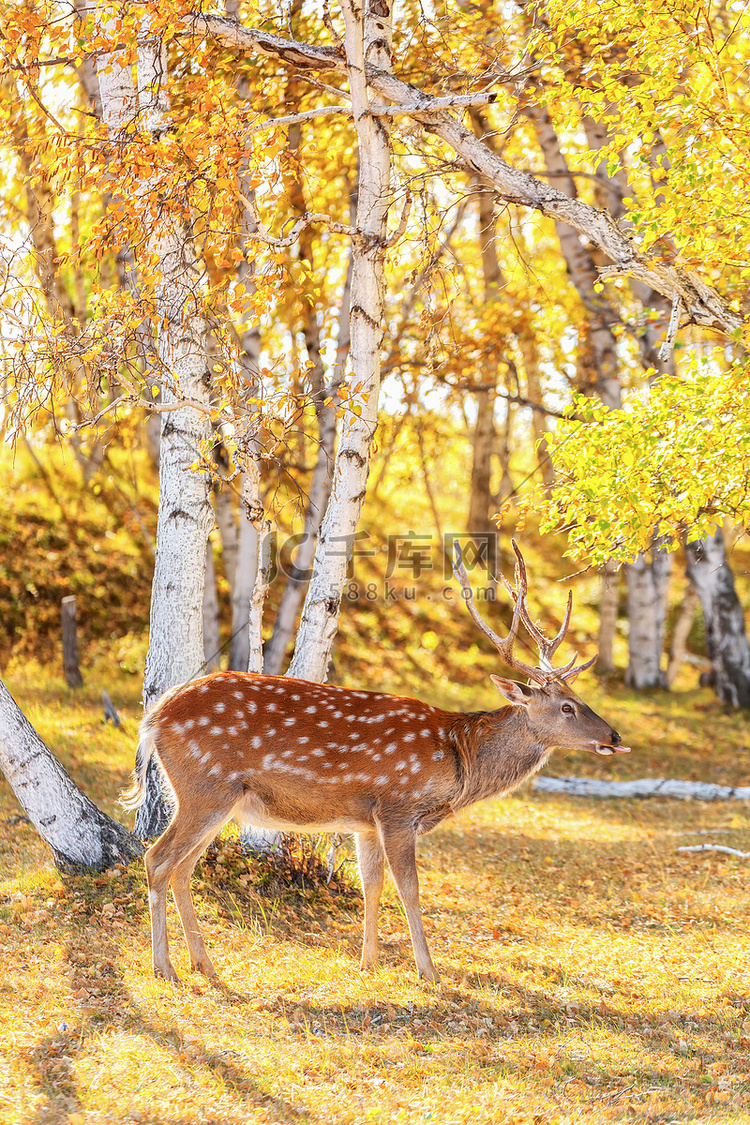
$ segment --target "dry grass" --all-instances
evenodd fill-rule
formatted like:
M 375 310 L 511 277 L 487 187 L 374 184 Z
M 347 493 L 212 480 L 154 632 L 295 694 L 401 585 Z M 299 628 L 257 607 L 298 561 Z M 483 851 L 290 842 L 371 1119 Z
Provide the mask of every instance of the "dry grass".
M 390 886 L 382 913 L 383 967 L 372 977 L 359 974 L 360 892 L 275 888 L 225 839 L 196 872 L 196 899 L 212 953 L 227 985 L 221 989 L 190 975 L 175 912 L 169 908 L 175 961 L 185 983 L 177 990 L 150 976 L 146 895 L 141 867 L 61 880 L 33 828 L 22 821 L 7 786 L 0 788 L 0 937 L 3 965 L 0 987 L 0 1119 L 1 1123 L 305 1123 L 327 1125 L 389 1123 L 683 1121 L 750 1122 L 750 962 L 748 864 L 730 857 L 677 854 L 679 844 L 712 839 L 747 849 L 750 814 L 743 805 L 659 801 L 596 803 L 523 794 L 480 805 L 423 840 L 420 850 L 424 917 L 443 986 L 417 984 L 403 913 Z M 637 751 L 614 765 L 581 755 L 553 760 L 554 771 L 626 776 L 663 774 L 747 783 L 744 720 L 695 695 L 655 696 L 645 702 L 614 686 L 606 702 L 589 679 L 585 695 L 615 720 Z M 18 701 L 82 786 L 110 813 L 131 763 L 140 682 L 102 669 L 86 678 L 97 687 L 76 696 L 28 665 L 8 679 Z M 97 695 L 104 685 L 123 708 L 125 731 L 104 727 Z

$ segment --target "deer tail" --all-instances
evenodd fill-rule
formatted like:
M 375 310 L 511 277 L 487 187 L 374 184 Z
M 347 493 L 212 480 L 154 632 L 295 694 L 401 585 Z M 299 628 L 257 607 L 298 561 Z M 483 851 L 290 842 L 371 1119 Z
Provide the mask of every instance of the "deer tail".
M 140 724 L 138 744 L 132 785 L 120 794 L 120 803 L 125 809 L 132 810 L 137 808 L 144 802 L 146 795 L 146 774 L 148 763 L 154 755 L 156 748 L 156 740 L 150 715 L 146 715 Z

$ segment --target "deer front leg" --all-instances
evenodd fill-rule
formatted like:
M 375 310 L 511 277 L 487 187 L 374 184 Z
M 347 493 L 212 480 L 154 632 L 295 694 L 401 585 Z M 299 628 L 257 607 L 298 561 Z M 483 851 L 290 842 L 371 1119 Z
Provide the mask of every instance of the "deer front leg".
M 364 935 L 361 964 L 362 970 L 375 970 L 378 962 L 378 942 L 377 921 L 378 909 L 384 882 L 384 852 L 376 833 L 361 832 L 356 835 L 356 849 L 364 900 Z
M 385 852 L 397 889 L 405 910 L 419 977 L 438 984 L 440 979 L 431 958 L 425 936 L 420 913 L 418 877 L 416 863 L 416 834 L 411 824 L 392 825 L 386 826 L 380 822 L 379 827 Z

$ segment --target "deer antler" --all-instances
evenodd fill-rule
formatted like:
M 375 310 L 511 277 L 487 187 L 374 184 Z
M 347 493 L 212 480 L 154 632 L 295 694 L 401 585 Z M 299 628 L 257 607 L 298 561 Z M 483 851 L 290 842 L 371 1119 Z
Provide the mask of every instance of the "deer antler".
M 463 562 L 460 545 L 454 540 L 456 560 L 453 566 L 454 573 L 462 586 L 467 606 L 475 622 L 497 648 L 508 667 L 521 672 L 541 686 L 553 680 L 571 682 L 583 671 L 595 662 L 596 656 L 575 668 L 576 655 L 563 667 L 555 669 L 550 661 L 565 637 L 570 623 L 573 599 L 572 591 L 569 591 L 566 609 L 561 627 L 553 639 L 546 638 L 529 614 L 526 600 L 528 585 L 526 566 L 521 552 L 515 540 L 510 539 L 516 557 L 515 576 L 515 589 L 501 573 L 500 580 L 515 607 L 508 637 L 503 639 L 483 621 L 473 601 L 473 594 Z M 538 648 L 540 656 L 540 667 L 532 668 L 518 659 L 513 652 L 513 644 L 516 638 L 520 621 Z

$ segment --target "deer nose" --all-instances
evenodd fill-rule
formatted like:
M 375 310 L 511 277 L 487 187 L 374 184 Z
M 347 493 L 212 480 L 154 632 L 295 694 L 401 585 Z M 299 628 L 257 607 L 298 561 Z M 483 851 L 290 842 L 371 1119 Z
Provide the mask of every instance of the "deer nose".
M 612 730 L 610 738 L 610 745 L 615 746 L 619 745 L 621 742 L 621 737 L 618 732 Z

